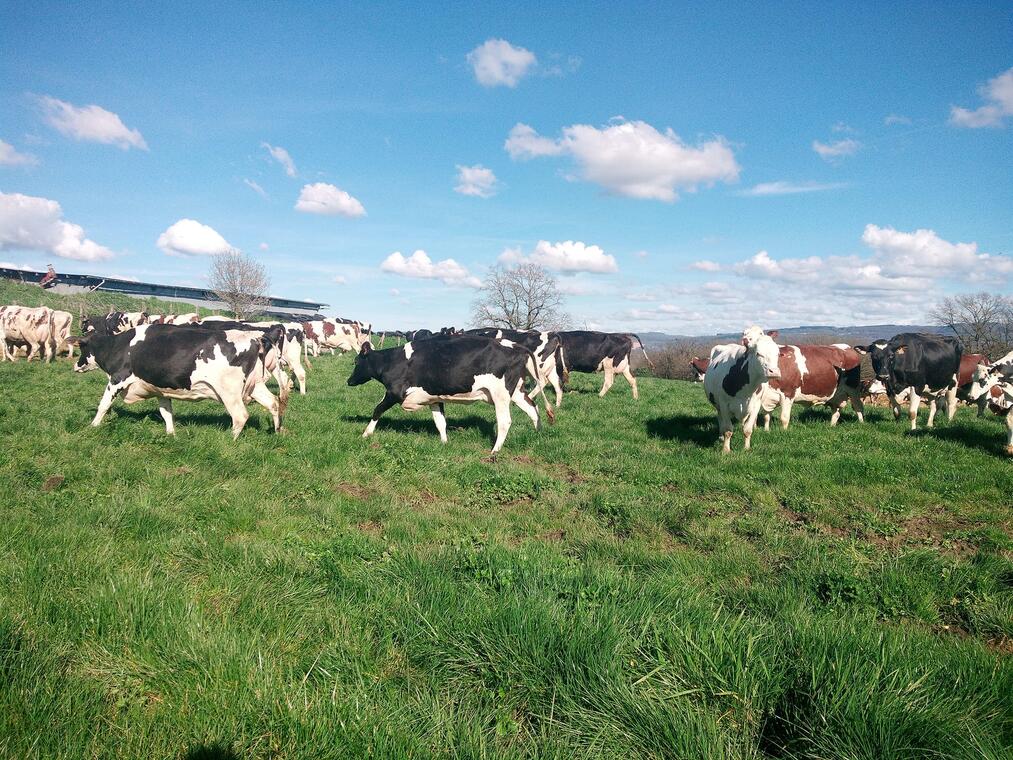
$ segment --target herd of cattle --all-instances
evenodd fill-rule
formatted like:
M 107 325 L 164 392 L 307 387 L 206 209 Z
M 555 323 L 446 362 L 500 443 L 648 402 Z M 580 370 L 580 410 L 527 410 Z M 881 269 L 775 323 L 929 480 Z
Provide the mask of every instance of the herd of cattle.
M 122 395 L 126 404 L 157 396 L 167 433 L 174 433 L 172 399 L 216 399 L 224 405 L 232 420 L 233 437 L 238 437 L 249 418 L 246 405 L 253 400 L 270 412 L 275 430 L 280 431 L 294 374 L 301 393 L 306 394 L 306 365 L 324 349 L 357 352 L 349 386 L 378 380 L 386 391 L 362 436 L 372 436 L 381 415 L 395 404 L 408 411 L 429 407 L 442 442 L 447 440 L 444 404 L 483 401 L 495 407 L 497 425 L 493 456 L 501 449 L 511 424 L 510 403 L 519 407 L 539 429 L 541 416 L 534 401 L 540 394 L 550 423 L 555 414 L 545 389 L 553 388 L 555 409 L 559 409 L 570 371 L 605 373 L 599 396 L 607 394 L 617 374 L 625 377 L 638 399 L 637 381 L 632 372 L 632 356 L 638 348 L 651 363 L 637 335 L 583 331 L 518 331 L 495 328 L 390 333 L 400 344 L 390 349 L 373 349 L 371 325 L 347 319 L 331 318 L 301 322 L 240 322 L 221 317 L 201 317 L 196 313 L 171 316 L 118 312 L 82 319 L 80 335 L 72 335 L 73 315 L 44 307 L 4 306 L 0 308 L 0 359 L 15 361 L 21 353 L 49 361 L 59 353 L 79 351 L 75 372 L 103 369 L 109 379 L 92 425 L 99 425 L 116 397 Z M 928 402 L 930 428 L 939 404 L 952 420 L 958 399 L 1005 415 L 1008 431 L 1007 451 L 1013 455 L 1013 352 L 993 363 L 979 354 L 963 354 L 959 342 L 948 336 L 906 333 L 867 346 L 831 345 L 777 345 L 776 335 L 751 326 L 737 343 L 714 346 L 708 359 L 695 358 L 690 364 L 717 413 L 722 449 L 729 452 L 734 426 L 740 421 L 747 450 L 761 410 L 767 427 L 777 406 L 782 426 L 788 428 L 794 404 L 824 404 L 832 410 L 831 425 L 835 425 L 848 402 L 863 422 L 864 396 L 885 393 L 897 418 L 904 403 L 914 430 L 921 401 Z M 278 385 L 277 397 L 266 385 L 271 379 Z

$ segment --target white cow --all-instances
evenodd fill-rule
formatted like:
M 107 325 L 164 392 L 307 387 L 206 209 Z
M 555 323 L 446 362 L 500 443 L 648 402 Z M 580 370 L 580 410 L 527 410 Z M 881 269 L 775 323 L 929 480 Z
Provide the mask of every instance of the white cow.
M 41 352 L 47 363 L 53 358 L 53 310 L 46 307 L 31 308 L 18 306 L 2 306 L 0 310 L 0 349 L 2 353 L 0 360 L 16 361 L 14 344 L 23 343 L 28 347 L 28 361 Z

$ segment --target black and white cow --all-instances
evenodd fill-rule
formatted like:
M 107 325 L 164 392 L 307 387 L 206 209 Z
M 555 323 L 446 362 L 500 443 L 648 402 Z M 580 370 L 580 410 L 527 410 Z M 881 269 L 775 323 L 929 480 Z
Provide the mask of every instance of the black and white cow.
M 724 453 L 730 452 L 730 445 L 736 421 L 741 421 L 745 441 L 744 448 L 750 450 L 751 438 L 762 403 L 763 386 L 770 379 L 780 378 L 779 349 L 772 336 L 765 333 L 761 328 L 754 326 L 745 330 L 739 344 L 716 345 L 712 350 L 703 380 L 704 388 L 708 399 L 717 411 L 720 437 Z
M 1008 433 L 1006 453 L 1013 456 L 1013 351 L 991 365 L 980 364 L 976 367 L 972 379 L 972 383 L 968 396 L 972 402 L 982 399 L 988 399 L 993 409 L 997 411 L 1006 409 L 1006 422 Z
M 528 349 L 533 353 L 537 361 L 543 382 L 552 385 L 556 397 L 554 406 L 558 409 L 561 405 L 563 395 L 561 386 L 562 354 L 562 344 L 557 333 L 542 331 L 523 331 L 499 328 L 477 328 L 465 331 L 465 333 L 497 339 L 507 339 Z
M 279 346 L 280 354 L 280 366 L 290 368 L 298 380 L 301 396 L 306 394 L 306 373 L 301 361 L 304 337 L 301 324 L 296 323 L 290 326 L 275 322 L 255 323 L 241 322 L 220 317 L 203 319 L 200 323 L 191 323 L 184 326 L 189 329 L 246 330 L 255 330 L 266 333 L 276 327 L 282 327 L 284 334 L 283 340 Z M 274 373 L 279 385 L 283 382 L 281 373 Z M 274 367 L 268 367 L 269 371 L 274 371 Z M 283 380 L 288 383 L 287 376 Z
M 491 453 L 494 457 L 503 445 L 511 424 L 510 405 L 511 401 L 530 417 L 536 428 L 540 428 L 538 409 L 524 388 L 526 378 L 531 377 L 540 389 L 542 384 L 535 357 L 531 352 L 507 340 L 492 340 L 478 336 L 449 336 L 408 343 L 401 347 L 373 350 L 368 342 L 363 345 L 347 383 L 351 386 L 361 385 L 371 380 L 378 380 L 386 389 L 385 395 L 375 409 L 363 437 L 372 435 L 382 414 L 397 403 L 408 412 L 431 406 L 433 418 L 442 442 L 447 443 L 444 403 L 471 403 L 482 401 L 492 404 L 496 409 L 497 437 Z M 555 418 L 546 399 L 545 406 L 550 422 Z
M 615 373 L 623 375 L 631 385 L 633 398 L 639 399 L 637 381 L 631 371 L 631 354 L 634 349 L 633 338 L 637 340 L 646 360 L 653 366 L 639 337 L 633 334 L 608 333 L 593 331 L 561 331 L 557 333 L 562 343 L 563 379 L 565 384 L 569 373 L 574 371 L 591 373 L 604 372 L 605 378 L 599 396 L 603 397 L 613 384 Z
M 884 386 L 896 419 L 900 415 L 899 399 L 906 396 L 909 402 L 909 415 L 911 430 L 917 429 L 917 416 L 921 399 L 929 400 L 928 428 L 933 426 L 938 401 L 942 400 L 946 407 L 947 417 L 951 421 L 956 411 L 956 398 L 962 350 L 958 341 L 953 337 L 935 334 L 901 333 L 886 341 L 878 341 L 867 346 L 856 346 L 855 351 L 869 354 L 877 380 Z
M 217 399 L 223 403 L 232 419 L 233 439 L 238 438 L 249 417 L 245 404 L 252 398 L 270 412 L 276 433 L 280 431 L 286 398 L 284 387 L 281 399 L 275 397 L 266 386 L 267 364 L 279 361 L 278 346 L 284 337 L 281 327 L 264 332 L 232 330 L 196 329 L 162 325 L 143 325 L 116 335 L 89 335 L 79 339 L 80 355 L 75 367 L 75 372 L 86 372 L 99 367 L 108 374 L 109 380 L 91 425 L 98 427 L 117 395 L 124 394 L 124 402 L 129 404 L 152 397 L 159 397 L 159 411 L 165 423 L 167 434 L 175 434 L 171 400 Z

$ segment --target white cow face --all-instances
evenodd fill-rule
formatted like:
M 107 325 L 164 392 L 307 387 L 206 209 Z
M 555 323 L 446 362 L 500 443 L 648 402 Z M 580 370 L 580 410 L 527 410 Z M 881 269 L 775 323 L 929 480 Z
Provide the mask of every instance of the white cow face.
M 972 384 L 968 396 L 971 401 L 975 401 L 990 393 L 991 388 L 997 385 L 1000 379 L 998 366 L 991 368 L 985 364 L 980 364 L 976 367 L 972 377 Z
M 744 331 L 741 343 L 751 352 L 755 353 L 766 378 L 780 379 L 779 358 L 779 348 L 772 336 L 767 334 L 759 326 L 753 326 Z

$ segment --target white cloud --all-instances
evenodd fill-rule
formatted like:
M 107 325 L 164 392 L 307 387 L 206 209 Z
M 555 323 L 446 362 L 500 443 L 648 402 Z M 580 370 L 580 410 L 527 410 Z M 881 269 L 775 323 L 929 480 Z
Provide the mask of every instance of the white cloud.
M 129 129 L 122 121 L 118 115 L 96 105 L 79 107 L 46 95 L 39 99 L 46 121 L 60 133 L 76 140 L 115 145 L 123 150 L 134 148 L 148 150 L 148 146 L 138 129 Z
M 698 271 L 709 272 L 714 272 L 721 271 L 722 267 L 719 263 L 709 260 L 700 260 L 691 264 L 690 268 Z
M 269 250 L 269 245 L 265 242 L 261 242 L 258 247 L 261 251 L 265 251 Z
M 487 198 L 492 197 L 497 191 L 498 181 L 493 171 L 480 165 L 469 166 L 457 165 L 458 174 L 457 179 L 458 184 L 454 188 L 455 192 L 465 195 Z
M 931 229 L 919 229 L 911 233 L 902 232 L 890 227 L 883 228 L 869 223 L 863 232 L 862 241 L 879 255 L 887 269 L 894 273 L 925 271 L 941 275 L 968 276 L 986 271 L 1001 275 L 1013 274 L 1013 257 L 979 253 L 977 243 L 952 243 L 941 238 Z
M 34 155 L 20 153 L 10 144 L 0 139 L 0 165 L 5 166 L 21 166 L 34 165 L 38 163 L 38 159 Z
M 361 217 L 366 215 L 365 208 L 359 200 L 333 185 L 322 182 L 304 185 L 294 209 L 304 212 L 325 215 L 337 215 L 349 218 Z
M 502 39 L 490 39 L 467 54 L 467 61 L 472 66 L 477 82 L 486 87 L 505 86 L 514 88 L 522 78 L 526 76 L 537 63 L 535 54 L 522 47 L 517 47 Z
M 0 261 L 0 268 L 8 269 L 12 269 L 24 271 L 33 271 L 31 268 L 24 265 L 14 263 L 5 261 Z
M 391 288 L 390 290 L 390 294 L 395 297 L 400 296 L 400 290 L 396 288 Z
M 579 124 L 565 127 L 560 138 L 554 140 L 540 136 L 530 126 L 518 123 L 511 131 L 504 146 L 514 160 L 566 154 L 572 157 L 579 169 L 580 178 L 599 185 L 616 194 L 639 199 L 649 199 L 672 202 L 678 199 L 678 191 L 695 191 L 700 185 L 709 186 L 718 181 L 736 182 L 740 168 L 728 143 L 721 136 L 694 146 L 685 144 L 671 128 L 662 133 L 644 121 L 621 120 L 602 128 Z
M 828 144 L 823 143 L 817 140 L 813 140 L 812 148 L 818 155 L 826 161 L 830 161 L 855 154 L 861 147 L 861 143 L 853 139 L 848 138 Z
M 399 252 L 392 253 L 381 263 L 380 269 L 385 272 L 409 278 L 439 280 L 448 285 L 480 288 L 482 284 L 480 280 L 474 276 L 462 265 L 450 258 L 435 262 L 427 255 L 425 251 L 420 249 L 406 257 Z
M 951 106 L 950 121 L 951 125 L 968 128 L 999 127 L 1005 125 L 1005 118 L 1013 114 L 1013 67 L 991 79 L 986 85 L 979 88 L 979 92 L 985 104 L 974 110 L 955 106 Z
M 831 128 L 832 131 L 836 133 L 854 134 L 858 131 L 846 123 L 841 121 L 837 121 Z
M 884 124 L 888 126 L 895 125 L 911 125 L 912 121 L 909 117 L 897 114 L 890 114 L 884 118 Z
M 259 195 L 264 198 L 267 198 L 267 194 L 265 190 L 256 182 L 247 178 L 244 178 L 243 182 L 250 188 Z
M 346 285 L 348 281 L 346 277 L 342 275 L 338 275 L 333 277 L 333 283 L 340 285 Z
M 298 174 L 293 160 L 288 152 L 285 148 L 278 146 L 273 146 L 266 142 L 262 142 L 261 147 L 265 148 L 273 159 L 279 163 L 283 168 L 288 177 L 294 177 Z
M 203 255 L 216 255 L 237 252 L 214 228 L 191 219 L 180 219 L 168 228 L 158 237 L 156 244 L 165 254 L 190 256 Z
M 552 243 L 541 239 L 530 254 L 526 255 L 518 248 L 507 248 L 499 257 L 499 261 L 506 264 L 525 263 L 533 263 L 549 269 L 566 273 L 586 272 L 593 273 L 613 273 L 618 271 L 618 266 L 614 256 L 605 253 L 598 245 L 588 245 L 580 241 L 567 241 Z
M 802 182 L 780 181 L 761 183 L 738 193 L 738 195 L 749 197 L 775 196 L 826 191 L 844 188 L 849 186 L 845 183 L 822 183 L 810 181 Z
M 108 259 L 114 255 L 112 251 L 86 238 L 82 226 L 62 220 L 62 208 L 58 202 L 44 198 L 14 193 L 10 194 L 0 193 L 0 250 L 26 250 L 47 252 L 62 258 L 86 261 Z

